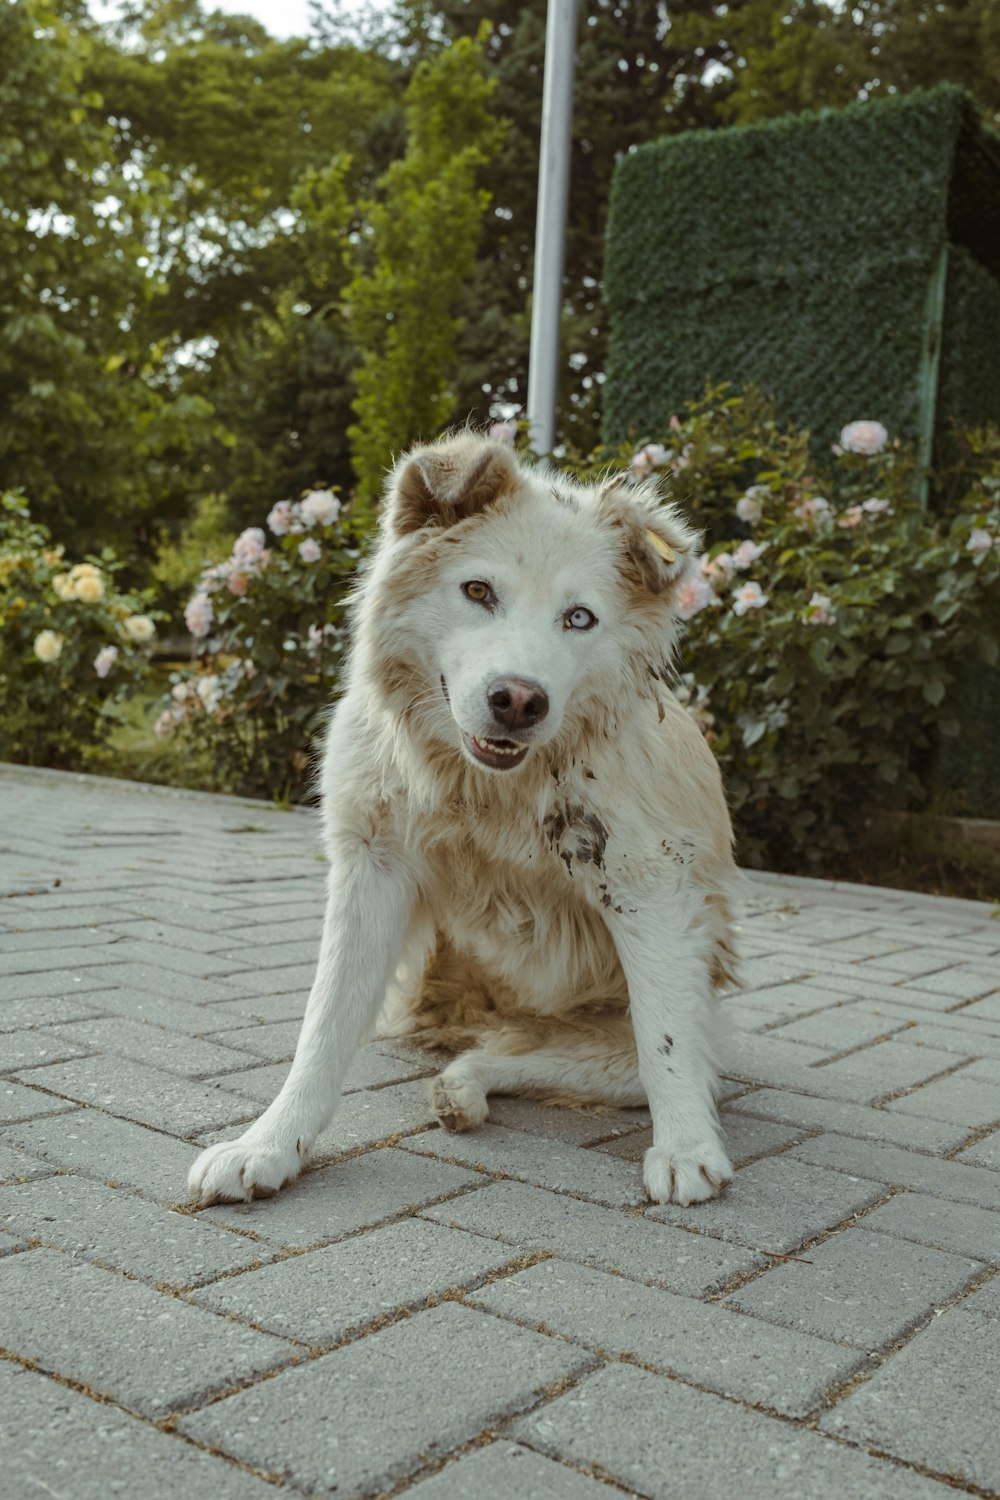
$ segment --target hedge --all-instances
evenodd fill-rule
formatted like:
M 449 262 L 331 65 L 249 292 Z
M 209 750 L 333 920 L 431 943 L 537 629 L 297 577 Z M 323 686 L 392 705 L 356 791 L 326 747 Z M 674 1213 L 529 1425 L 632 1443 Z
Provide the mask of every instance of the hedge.
M 605 402 L 605 438 L 661 435 L 672 412 L 699 396 L 708 380 L 753 384 L 775 398 L 781 420 L 810 430 L 817 445 L 827 450 L 846 421 L 877 418 L 896 436 L 919 439 L 921 378 L 927 373 L 928 292 L 945 259 L 944 331 L 936 406 L 930 409 L 937 438 L 951 418 L 971 422 L 1000 421 L 1000 139 L 980 127 L 973 98 L 950 84 L 928 91 L 726 130 L 689 132 L 645 145 L 620 159 L 612 183 L 604 279 L 612 318 Z

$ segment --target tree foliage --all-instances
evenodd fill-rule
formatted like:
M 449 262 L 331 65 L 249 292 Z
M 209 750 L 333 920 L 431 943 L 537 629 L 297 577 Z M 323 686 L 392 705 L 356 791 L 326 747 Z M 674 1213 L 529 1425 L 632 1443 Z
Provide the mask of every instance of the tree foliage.
M 349 430 L 362 503 L 374 501 L 381 491 L 387 457 L 416 438 L 433 438 L 454 414 L 455 340 L 462 323 L 457 314 L 462 286 L 473 274 L 482 217 L 491 197 L 476 181 L 499 146 L 503 132 L 491 108 L 496 83 L 485 76 L 482 53 L 485 30 L 477 40 L 463 37 L 434 58 L 418 63 L 406 95 L 407 149 L 379 180 L 379 197 L 365 206 L 372 263 L 360 270 L 345 290 L 345 311 L 359 355 L 353 404 L 357 420 Z
M 352 480 L 352 446 L 368 489 L 396 447 L 445 420 L 485 420 L 525 401 L 546 0 L 400 0 L 357 23 L 332 0 L 319 6 L 310 36 L 276 40 L 260 23 L 189 0 L 130 0 L 114 25 L 97 25 L 83 0 L 0 0 L 0 486 L 30 492 L 36 514 L 74 546 L 113 540 L 142 569 L 153 536 L 179 533 L 202 495 L 224 496 L 234 530 L 258 512 L 262 497 Z M 666 133 L 762 118 L 949 81 L 969 86 L 990 118 L 1000 114 L 1000 21 L 994 0 L 855 0 L 849 7 L 810 0 L 590 0 L 580 6 L 558 432 L 568 447 L 586 452 L 598 431 L 607 334 L 600 287 L 608 193 L 616 155 Z M 435 117 L 439 135 L 419 133 Z

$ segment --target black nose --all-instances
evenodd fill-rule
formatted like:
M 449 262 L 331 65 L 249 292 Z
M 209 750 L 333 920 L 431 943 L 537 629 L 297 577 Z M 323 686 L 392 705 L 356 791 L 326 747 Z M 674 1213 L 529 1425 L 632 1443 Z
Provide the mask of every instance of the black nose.
M 496 679 L 487 690 L 487 700 L 495 720 L 503 726 L 513 729 L 529 727 L 535 725 L 545 717 L 549 708 L 549 698 L 539 683 L 529 680 L 513 678 Z

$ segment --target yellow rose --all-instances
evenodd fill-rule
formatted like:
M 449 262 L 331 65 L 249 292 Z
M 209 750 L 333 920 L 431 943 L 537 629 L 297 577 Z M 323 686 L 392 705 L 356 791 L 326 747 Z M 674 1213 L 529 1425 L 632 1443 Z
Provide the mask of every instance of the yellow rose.
M 56 660 L 60 654 L 63 646 L 63 640 L 62 636 L 50 630 L 44 630 L 35 637 L 33 648 L 36 655 L 42 662 L 50 663 Z
M 100 570 L 96 565 L 89 563 L 80 563 L 71 568 L 69 574 L 70 579 L 75 582 L 80 578 L 87 576 L 96 577 L 100 578 Z
M 85 603 L 96 603 L 104 596 L 104 587 L 99 575 L 83 575 L 75 581 L 73 592 L 76 598 Z
M 146 615 L 132 615 L 124 621 L 124 628 L 127 635 L 134 641 L 141 644 L 150 641 L 155 633 L 155 623 Z
M 44 553 L 44 560 L 46 564 L 53 567 L 59 564 L 61 560 L 64 548 L 61 545 L 49 550 Z
M 52 577 L 52 585 L 59 599 L 65 602 L 71 600 L 75 597 L 74 585 L 67 573 Z

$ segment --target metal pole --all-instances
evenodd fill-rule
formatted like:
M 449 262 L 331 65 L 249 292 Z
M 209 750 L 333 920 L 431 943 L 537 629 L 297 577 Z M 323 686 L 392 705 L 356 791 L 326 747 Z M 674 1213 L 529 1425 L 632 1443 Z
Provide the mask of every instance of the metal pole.
M 572 100 L 577 20 L 577 0 L 548 0 L 533 285 L 527 411 L 532 446 L 537 454 L 550 454 L 555 444 L 555 419 L 562 296 L 562 282 L 572 126 Z

